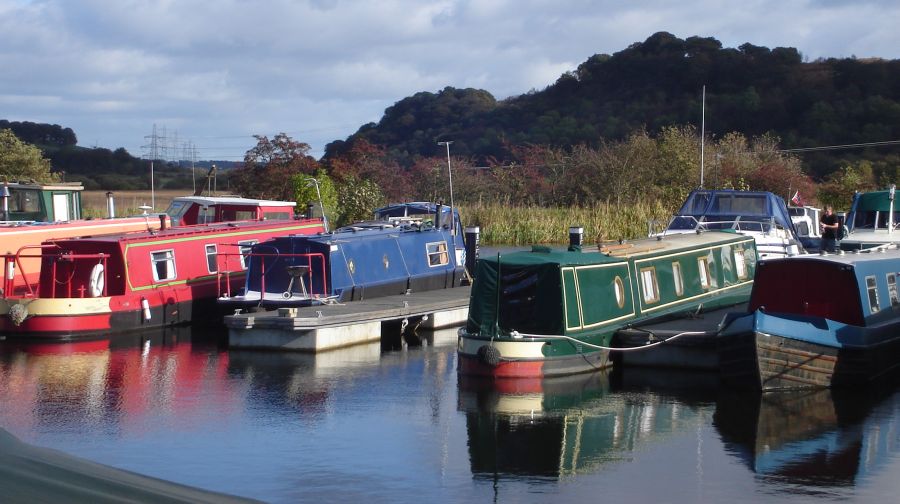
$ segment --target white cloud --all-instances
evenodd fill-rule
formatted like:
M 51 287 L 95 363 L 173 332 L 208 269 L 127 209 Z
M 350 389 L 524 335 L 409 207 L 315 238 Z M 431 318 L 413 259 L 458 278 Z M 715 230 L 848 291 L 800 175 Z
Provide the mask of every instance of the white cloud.
M 123 1 L 0 0 L 0 92 L 1 118 L 57 123 L 74 128 L 83 144 L 138 151 L 155 123 L 179 130 L 180 136 L 206 145 L 204 154 L 236 157 L 254 144 L 250 135 L 288 132 L 311 144 L 319 155 L 327 142 L 346 137 L 364 123 L 378 120 L 386 107 L 418 91 L 437 91 L 446 86 L 484 88 L 500 99 L 545 87 L 595 53 L 614 53 L 661 30 L 680 36 L 714 37 L 730 48 L 748 42 L 761 46 L 795 46 L 807 57 L 900 57 L 900 38 L 894 24 L 900 17 L 900 5 L 890 1 L 745 0 L 737 10 L 730 1 L 710 0 L 686 4 L 662 0 L 635 2 L 575 0 L 425 0 L 361 1 L 329 0 L 253 2 L 237 0 Z

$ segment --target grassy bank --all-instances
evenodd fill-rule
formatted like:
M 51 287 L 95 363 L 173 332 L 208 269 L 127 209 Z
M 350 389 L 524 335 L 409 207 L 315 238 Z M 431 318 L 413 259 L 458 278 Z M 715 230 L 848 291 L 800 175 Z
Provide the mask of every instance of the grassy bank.
M 646 236 L 648 231 L 648 222 L 656 220 L 664 225 L 672 215 L 673 209 L 665 208 L 658 202 L 636 202 L 630 205 L 616 205 L 609 202 L 592 206 L 556 207 L 519 206 L 496 203 L 465 204 L 460 206 L 461 218 L 466 226 L 481 226 L 481 242 L 486 245 L 508 244 L 513 245 L 567 243 L 569 226 L 580 226 L 584 228 L 584 238 L 586 245 L 610 240 L 629 239 Z
M 665 208 L 657 201 L 644 201 L 620 206 L 607 202 L 591 206 L 553 207 L 524 206 L 500 203 L 473 203 L 460 205 L 460 213 L 465 226 L 481 226 L 481 243 L 487 245 L 518 245 L 567 243 L 569 226 L 580 226 L 584 228 L 585 243 L 590 244 L 608 240 L 631 239 L 648 235 L 648 222 L 655 220 L 666 223 L 675 209 Z M 150 204 L 151 198 L 149 191 L 115 191 L 114 195 L 117 216 L 136 215 L 142 213 L 139 207 Z M 84 191 L 82 198 L 85 217 L 106 217 L 106 191 Z M 156 211 L 164 211 L 174 197 L 187 195 L 183 190 L 156 190 Z
M 142 213 L 141 206 L 150 206 L 153 199 L 150 192 L 145 190 L 133 191 L 122 190 L 112 192 L 115 202 L 116 216 L 138 215 Z M 85 217 L 96 218 L 107 216 L 106 191 L 87 191 L 82 192 L 82 204 Z M 164 212 L 174 197 L 189 195 L 190 190 L 160 190 L 155 192 L 155 211 Z

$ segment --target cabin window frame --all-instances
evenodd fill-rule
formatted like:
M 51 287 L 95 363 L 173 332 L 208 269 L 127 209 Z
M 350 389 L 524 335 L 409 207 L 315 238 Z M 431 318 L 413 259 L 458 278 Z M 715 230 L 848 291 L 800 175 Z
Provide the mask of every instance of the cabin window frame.
M 738 279 L 743 280 L 748 279 L 748 270 L 744 252 L 742 249 L 735 249 L 733 253 L 734 262 L 735 266 L 735 271 Z
M 896 308 L 900 303 L 900 291 L 898 291 L 897 282 L 897 273 L 891 272 L 886 275 L 886 281 L 887 281 L 890 304 L 892 308 Z
M 426 254 L 429 267 L 439 267 L 448 265 L 450 263 L 449 258 L 449 250 L 446 241 L 440 241 L 438 242 L 432 242 L 426 243 Z
M 674 285 L 675 293 L 677 297 L 683 296 L 684 292 L 684 283 L 682 269 L 680 262 L 676 261 L 672 263 L 673 281 Z
M 208 273 L 212 274 L 217 273 L 218 271 L 217 257 L 218 253 L 216 244 L 206 244 L 204 248 L 205 250 L 205 254 Z
M 621 277 L 617 275 L 614 279 L 613 286 L 615 299 L 617 304 L 620 309 L 624 308 L 625 304 L 625 292 L 624 283 Z
M 641 287 L 643 301 L 647 304 L 652 304 L 658 302 L 660 299 L 660 295 L 655 266 L 651 266 L 649 267 L 641 268 L 639 272 Z
M 247 270 L 248 266 L 248 259 L 253 246 L 259 243 L 259 240 L 246 240 L 237 242 L 239 253 L 239 262 L 242 270 Z
M 175 258 L 175 249 L 166 249 L 164 250 L 151 251 L 150 254 L 151 266 L 154 282 L 167 282 L 177 278 L 177 270 Z M 164 278 L 160 274 L 161 272 L 159 268 L 160 263 L 165 264 L 166 274 Z M 163 257 L 158 257 L 161 253 Z
M 698 276 L 700 283 L 701 289 L 709 289 L 712 285 L 710 268 L 709 267 L 709 261 L 708 257 L 698 257 Z
M 866 288 L 870 311 L 873 314 L 880 312 L 880 306 L 878 297 L 877 282 L 875 275 L 870 275 L 865 277 Z

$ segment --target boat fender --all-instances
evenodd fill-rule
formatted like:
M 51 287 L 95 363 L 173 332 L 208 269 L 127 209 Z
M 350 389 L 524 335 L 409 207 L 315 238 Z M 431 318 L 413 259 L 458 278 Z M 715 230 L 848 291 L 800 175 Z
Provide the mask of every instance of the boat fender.
M 13 304 L 9 309 L 8 315 L 12 323 L 16 326 L 21 325 L 28 316 L 28 311 L 26 306 L 21 304 Z
M 480 362 L 492 367 L 496 367 L 499 365 L 501 356 L 499 350 L 495 347 L 491 345 L 482 345 L 477 351 L 477 356 Z
M 104 287 L 104 268 L 102 263 L 97 263 L 90 272 L 89 292 L 92 297 L 98 297 L 102 295 Z
M 141 305 L 144 319 L 148 321 L 151 319 L 151 315 L 149 303 L 147 299 L 145 298 L 141 298 Z

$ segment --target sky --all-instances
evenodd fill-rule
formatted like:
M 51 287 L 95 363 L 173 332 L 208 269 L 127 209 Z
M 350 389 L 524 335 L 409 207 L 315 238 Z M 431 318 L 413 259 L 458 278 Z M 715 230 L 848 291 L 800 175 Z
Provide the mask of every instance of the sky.
M 328 142 L 345 139 L 366 123 L 379 121 L 387 107 L 420 91 L 437 92 L 446 87 L 486 89 L 499 100 L 546 87 L 596 53 L 615 53 L 662 30 L 684 39 L 692 36 L 713 37 L 729 48 L 746 43 L 768 47 L 796 47 L 807 61 L 825 57 L 900 58 L 900 2 L 893 0 L 699 0 L 695 1 L 529 0 L 215 0 L 0 0 L 0 119 L 57 124 L 74 129 L 81 147 L 126 148 L 133 156 L 149 155 L 153 129 L 168 158 L 238 160 L 257 143 L 253 135 L 273 136 L 282 132 L 311 146 L 310 154 L 320 158 Z

